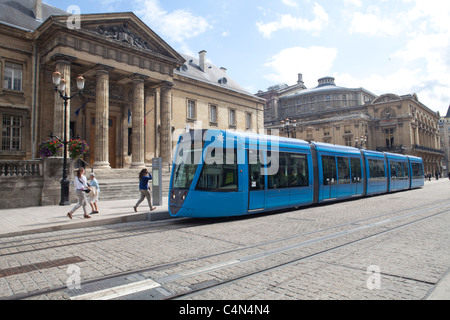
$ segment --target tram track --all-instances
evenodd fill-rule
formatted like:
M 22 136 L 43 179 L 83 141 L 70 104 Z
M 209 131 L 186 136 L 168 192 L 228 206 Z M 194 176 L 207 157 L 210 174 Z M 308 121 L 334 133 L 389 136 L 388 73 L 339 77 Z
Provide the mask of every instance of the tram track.
M 245 279 L 272 271 L 284 268 L 291 265 L 340 249 L 378 236 L 393 232 L 420 222 L 448 213 L 448 210 L 443 210 L 434 214 L 424 217 L 419 218 L 409 222 L 390 228 L 350 241 L 315 252 L 298 258 L 292 259 L 283 263 L 256 271 L 240 275 L 234 278 L 227 279 L 220 282 L 205 286 L 202 288 L 172 295 L 166 298 L 167 300 L 189 298 L 207 291 L 223 286 L 232 284 Z M 293 246 L 289 246 L 275 250 L 278 252 L 285 251 L 319 242 L 336 238 L 361 230 L 361 226 L 349 231 L 340 232 L 330 235 L 310 240 Z M 430 285 L 436 285 L 436 283 L 413 278 L 384 273 L 385 276 L 397 277 L 423 283 Z M 250 261 L 248 256 L 240 261 L 242 263 Z M 412 213 L 404 216 L 407 217 L 417 214 Z M 227 266 L 231 265 L 231 263 L 223 263 L 223 265 Z M 387 219 L 385 223 L 392 221 L 392 219 Z M 272 254 L 267 252 L 266 252 L 264 256 Z M 370 226 L 363 226 L 366 228 L 370 228 Z M 255 259 L 259 259 L 261 257 L 255 257 Z M 423 213 L 422 209 L 419 213 Z M 400 218 L 394 219 L 399 220 Z
M 284 237 L 237 248 L 205 255 L 148 267 L 89 280 L 84 283 L 85 285 L 129 275 L 147 273 L 163 269 L 167 274 L 172 267 L 195 262 L 199 266 L 179 272 L 175 272 L 166 276 L 154 278 L 155 282 L 163 286 L 182 280 L 242 264 L 255 262 L 262 259 L 304 247 L 322 244 L 330 240 L 334 240 L 379 227 L 384 229 L 335 245 L 317 250 L 309 254 L 282 262 L 253 272 L 241 274 L 219 282 L 213 281 L 196 289 L 172 294 L 161 298 L 166 299 L 182 299 L 221 286 L 228 285 L 247 278 L 294 264 L 362 241 L 394 231 L 449 212 L 446 208 L 450 207 L 448 201 L 428 203 L 417 207 L 393 211 L 374 216 L 347 222 L 312 231 L 295 234 Z M 202 265 L 202 261 L 238 253 L 249 249 L 258 249 L 259 253 L 245 254 L 225 260 L 221 260 L 217 263 Z M 19 299 L 32 298 L 37 296 L 67 289 L 64 286 L 47 291 L 41 291 L 15 297 Z M 321 233 L 325 233 L 314 238 L 307 239 L 288 244 L 283 244 L 271 249 L 263 249 L 264 246 L 272 245 L 304 237 L 308 237 Z M 433 214 L 422 217 L 416 216 L 434 210 L 440 210 Z M 326 233 L 333 229 L 343 229 L 330 233 Z M 412 220 L 399 224 L 397 223 L 412 218 Z M 386 225 L 396 223 L 391 228 Z

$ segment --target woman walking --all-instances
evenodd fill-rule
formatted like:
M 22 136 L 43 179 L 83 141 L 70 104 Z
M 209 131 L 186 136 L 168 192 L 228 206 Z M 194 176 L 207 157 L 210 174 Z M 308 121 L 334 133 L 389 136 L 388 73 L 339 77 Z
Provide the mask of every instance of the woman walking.
M 83 169 L 82 167 L 78 169 L 77 174 L 74 180 L 74 184 L 76 192 L 76 194 L 78 198 L 78 202 L 73 208 L 67 215 L 71 220 L 72 218 L 72 214 L 78 209 L 82 206 L 83 208 L 84 214 L 84 218 L 92 218 L 87 214 L 86 205 L 87 207 L 86 192 L 88 190 L 90 190 L 86 177 L 84 175 L 84 167 Z
M 144 199 L 145 198 L 147 198 L 148 204 L 151 212 L 152 211 L 156 209 L 156 207 L 152 207 L 152 200 L 151 195 L 149 189 L 148 182 L 153 179 L 152 178 L 151 174 L 149 173 L 147 169 L 142 169 L 139 175 L 139 180 L 140 198 L 137 202 L 135 206 L 133 207 L 135 212 L 137 212 L 137 208 Z
M 90 205 L 92 210 L 91 214 L 95 214 L 99 213 L 98 210 L 97 204 L 99 196 L 100 190 L 98 181 L 95 177 L 95 174 L 92 172 L 89 177 L 90 180 L 89 183 L 91 190 L 92 191 L 87 194 L 87 199 Z

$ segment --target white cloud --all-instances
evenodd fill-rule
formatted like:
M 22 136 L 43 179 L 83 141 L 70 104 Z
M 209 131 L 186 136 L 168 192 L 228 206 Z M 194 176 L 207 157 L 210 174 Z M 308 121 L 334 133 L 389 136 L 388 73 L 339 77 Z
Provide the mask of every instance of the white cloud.
M 315 87 L 317 84 L 317 79 L 329 75 L 334 61 L 337 56 L 337 50 L 333 48 L 329 48 L 314 46 L 306 48 L 298 47 L 288 48 L 283 50 L 266 62 L 264 66 L 274 71 L 266 75 L 265 78 L 271 81 L 279 83 L 281 82 L 291 84 L 296 82 L 298 78 L 298 73 L 302 73 L 304 76 L 304 80 L 307 87 Z
M 212 28 L 212 26 L 205 17 L 197 16 L 189 10 L 179 9 L 169 12 L 162 8 L 158 0 L 139 0 L 135 6 L 141 8 L 135 12 L 141 17 L 143 21 L 167 40 L 177 42 L 183 46 L 187 46 L 185 40 L 195 37 L 203 33 Z
M 294 31 L 300 30 L 307 31 L 317 32 L 322 30 L 328 25 L 329 19 L 328 15 L 322 7 L 316 2 L 313 9 L 314 19 L 312 20 L 308 20 L 306 19 L 293 17 L 291 14 L 287 14 L 281 15 L 277 21 L 266 23 L 258 22 L 256 23 L 258 31 L 263 34 L 264 38 L 270 38 L 273 33 L 279 30 L 284 29 L 290 29 Z
M 450 100 L 450 31 L 449 27 L 450 7 L 450 1 L 432 0 L 402 0 L 402 4 L 396 7 L 385 5 L 381 7 L 369 6 L 365 12 L 354 12 L 346 11 L 346 15 L 351 17 L 350 32 L 365 34 L 374 37 L 391 37 L 395 39 L 398 49 L 391 54 L 392 60 L 396 61 L 397 67 L 396 71 L 392 71 L 388 74 L 380 75 L 373 74 L 362 79 L 346 74 L 337 76 L 341 82 L 361 86 L 361 83 L 367 89 L 379 94 L 390 92 L 401 95 L 403 94 L 416 93 L 420 101 L 433 110 L 440 111 L 441 115 L 446 113 Z M 391 4 L 391 1 L 384 4 Z
M 359 33 L 371 35 L 384 36 L 394 36 L 398 34 L 402 29 L 397 25 L 396 20 L 385 17 L 380 17 L 379 13 L 374 12 L 365 14 L 357 12 L 353 14 L 352 22 L 350 28 L 350 33 Z
M 345 6 L 349 6 L 352 5 L 357 7 L 361 7 L 362 5 L 362 4 L 361 0 L 344 0 L 344 2 Z
M 282 0 L 283 3 L 288 6 L 293 7 L 298 7 L 298 3 L 294 0 Z

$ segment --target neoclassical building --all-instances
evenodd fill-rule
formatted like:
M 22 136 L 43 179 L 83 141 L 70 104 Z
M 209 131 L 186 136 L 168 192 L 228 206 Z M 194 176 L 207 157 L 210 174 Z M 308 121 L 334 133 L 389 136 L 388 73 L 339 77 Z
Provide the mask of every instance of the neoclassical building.
M 325 142 L 334 144 L 361 147 L 373 150 L 384 151 L 423 157 L 425 173 L 433 173 L 437 171 L 442 172 L 441 161 L 445 153 L 440 149 L 439 131 L 439 115 L 420 102 L 416 94 L 399 96 L 394 94 L 385 94 L 378 96 L 363 88 L 348 88 L 337 86 L 333 77 L 325 77 L 318 80 L 318 85 L 313 88 L 301 88 L 285 92 L 289 87 L 285 85 L 273 86 L 264 92 L 260 91 L 257 95 L 268 100 L 266 107 L 265 128 L 281 134 L 305 140 Z M 281 121 L 289 119 L 289 126 Z
M 95 168 L 139 168 L 150 162 L 153 157 L 162 157 L 164 163 L 172 162 L 172 151 L 180 131 L 196 128 L 217 128 L 231 130 L 262 132 L 264 128 L 263 122 L 264 100 L 246 91 L 230 78 L 225 68 L 220 68 L 207 62 L 206 51 L 200 51 L 198 57 L 191 57 L 177 52 L 136 16 L 132 13 L 115 13 L 71 15 L 64 11 L 36 0 L 1 1 L 0 1 L 0 103 L 2 143 L 0 159 L 13 159 L 24 160 L 38 157 L 37 148 L 40 142 L 49 138 L 51 133 L 63 139 L 65 131 L 68 137 L 79 136 L 88 142 L 90 149 L 84 160 Z M 78 92 L 75 80 L 81 74 L 86 79 L 84 91 L 70 100 L 65 111 L 63 101 L 55 91 L 51 74 L 56 71 L 60 72 L 67 83 L 66 95 L 70 96 Z

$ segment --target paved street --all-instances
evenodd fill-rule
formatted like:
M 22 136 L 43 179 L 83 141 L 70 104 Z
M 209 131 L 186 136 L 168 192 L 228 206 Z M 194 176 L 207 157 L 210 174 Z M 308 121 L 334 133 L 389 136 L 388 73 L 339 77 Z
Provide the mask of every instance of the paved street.
M 235 219 L 182 219 L 155 221 L 141 221 L 0 238 L 0 299 L 157 299 L 210 300 L 222 299 L 255 300 L 371 299 L 416 300 L 432 298 L 450 299 L 445 278 L 450 268 L 450 180 L 430 181 L 421 189 L 295 210 Z

